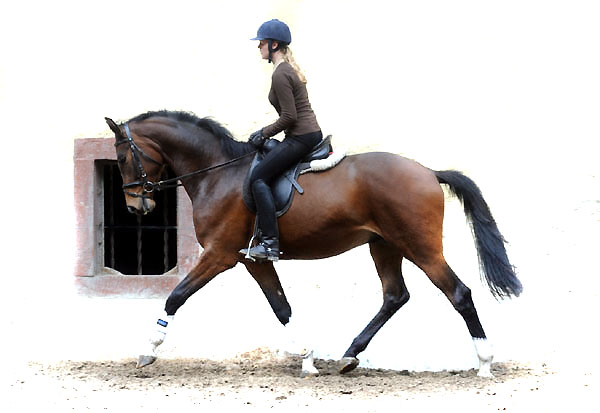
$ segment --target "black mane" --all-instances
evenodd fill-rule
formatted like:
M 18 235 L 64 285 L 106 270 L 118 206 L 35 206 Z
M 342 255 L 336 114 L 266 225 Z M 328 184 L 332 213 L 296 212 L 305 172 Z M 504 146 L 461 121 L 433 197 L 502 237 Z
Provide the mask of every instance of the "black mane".
M 163 117 L 179 121 L 190 123 L 199 127 L 211 133 L 220 139 L 222 151 L 229 157 L 238 157 L 246 154 L 254 150 L 254 147 L 249 143 L 237 141 L 228 129 L 215 120 L 207 117 L 201 118 L 190 112 L 160 110 L 162 111 L 152 111 L 141 114 L 129 120 L 128 122 L 141 121 L 155 117 Z

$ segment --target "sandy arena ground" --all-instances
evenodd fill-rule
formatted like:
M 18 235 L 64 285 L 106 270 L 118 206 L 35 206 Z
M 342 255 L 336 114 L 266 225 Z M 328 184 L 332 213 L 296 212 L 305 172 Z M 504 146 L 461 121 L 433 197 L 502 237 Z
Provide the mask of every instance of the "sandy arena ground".
M 37 408 L 49 411 L 150 411 L 206 409 L 213 411 L 292 411 L 304 409 L 315 411 L 350 411 L 377 412 L 405 410 L 410 412 L 435 410 L 481 412 L 495 411 L 526 412 L 563 411 L 568 408 L 578 412 L 596 411 L 598 385 L 591 373 L 579 375 L 565 374 L 545 364 L 494 363 L 494 379 L 477 378 L 476 371 L 415 372 L 360 368 L 344 376 L 338 375 L 335 362 L 319 360 L 315 363 L 322 373 L 319 377 L 299 378 L 300 359 L 293 357 L 280 360 L 267 350 L 257 350 L 223 362 L 195 359 L 160 360 L 154 365 L 142 370 L 135 369 L 135 360 L 96 362 L 62 362 L 54 364 L 31 363 L 12 383 L 3 404 L 11 412 L 30 411 Z

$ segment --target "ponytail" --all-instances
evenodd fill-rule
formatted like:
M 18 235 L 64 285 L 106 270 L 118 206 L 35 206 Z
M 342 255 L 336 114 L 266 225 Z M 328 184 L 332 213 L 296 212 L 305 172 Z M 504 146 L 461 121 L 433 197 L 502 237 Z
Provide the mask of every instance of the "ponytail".
M 306 84 L 307 80 L 305 76 L 297 63 L 294 58 L 291 49 L 288 47 L 286 47 L 282 49 L 283 56 L 283 60 L 291 65 L 294 70 L 297 74 L 298 77 L 301 82 Z

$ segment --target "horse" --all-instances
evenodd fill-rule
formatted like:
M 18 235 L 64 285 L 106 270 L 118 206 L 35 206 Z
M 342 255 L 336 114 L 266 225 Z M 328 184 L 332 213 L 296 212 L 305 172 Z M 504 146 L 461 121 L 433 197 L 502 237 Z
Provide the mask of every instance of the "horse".
M 466 216 L 471 224 L 482 275 L 496 300 L 520 296 L 522 286 L 507 256 L 504 239 L 479 188 L 472 180 L 457 170 L 434 171 L 412 160 L 385 151 L 348 155 L 335 167 L 329 170 L 301 175 L 298 181 L 304 189 L 304 195 L 296 196 L 287 213 L 279 218 L 281 259 L 320 259 L 334 256 L 367 243 L 383 288 L 383 303 L 376 315 L 353 341 L 339 362 L 339 373 L 349 372 L 359 365 L 358 356 L 382 327 L 410 298 L 401 270 L 404 258 L 415 264 L 447 298 L 466 324 L 479 359 L 478 376 L 491 376 L 492 351 L 472 300 L 471 291 L 458 277 L 445 260 L 442 249 L 442 227 L 444 212 L 443 184 L 462 202 Z M 200 118 L 189 112 L 158 111 L 141 114 L 121 124 L 105 118 L 110 129 L 114 132 L 118 166 L 124 183 L 123 189 L 128 211 L 137 214 L 149 214 L 155 207 L 154 192 L 174 184 L 182 185 L 192 201 L 196 239 L 203 249 L 196 266 L 180 282 L 169 295 L 145 353 L 139 356 L 137 368 L 149 365 L 157 359 L 157 348 L 164 340 L 168 325 L 178 310 L 191 296 L 224 271 L 242 263 L 261 289 L 279 322 L 285 326 L 290 320 L 291 310 L 272 261 L 252 262 L 239 253 L 253 235 L 255 216 L 242 201 L 242 187 L 256 149 L 251 144 L 236 140 L 228 130 L 213 118 Z M 177 177 L 168 181 L 159 181 L 164 168 L 168 166 Z M 303 365 L 303 373 L 319 373 L 312 364 L 312 351 L 309 362 Z

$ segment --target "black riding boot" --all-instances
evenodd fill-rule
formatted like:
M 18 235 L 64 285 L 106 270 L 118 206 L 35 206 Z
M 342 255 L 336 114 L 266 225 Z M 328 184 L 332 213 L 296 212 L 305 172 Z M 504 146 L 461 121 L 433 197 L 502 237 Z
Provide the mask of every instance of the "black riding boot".
M 270 187 L 260 178 L 252 184 L 252 190 L 257 211 L 258 227 L 262 235 L 259 244 L 248 251 L 248 254 L 252 257 L 261 260 L 279 261 L 279 237 L 276 214 L 275 206 Z
M 267 260 L 276 262 L 279 258 L 279 242 L 278 238 L 272 237 L 263 237 L 258 245 L 249 249 L 248 254 L 253 258 L 260 260 Z

